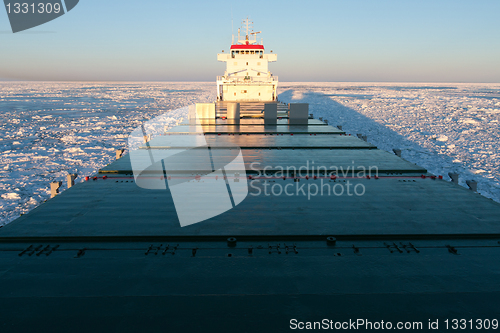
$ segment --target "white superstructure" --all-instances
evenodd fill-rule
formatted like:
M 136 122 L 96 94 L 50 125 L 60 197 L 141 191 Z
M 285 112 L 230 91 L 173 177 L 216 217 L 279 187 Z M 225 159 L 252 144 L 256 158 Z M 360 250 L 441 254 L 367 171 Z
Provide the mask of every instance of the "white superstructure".
M 277 97 L 276 91 L 278 82 L 278 78 L 272 75 L 268 68 L 268 63 L 277 60 L 277 55 L 272 53 L 265 54 L 262 40 L 257 44 L 257 34 L 260 32 L 253 32 L 251 26 L 252 22 L 247 18 L 243 23 L 245 31 L 244 37 L 240 35 L 240 29 L 238 29 L 238 35 L 237 42 L 234 44 L 234 34 L 232 44 L 229 53 L 219 53 L 216 60 L 226 62 L 226 70 L 223 76 L 217 76 L 217 101 L 275 101 Z

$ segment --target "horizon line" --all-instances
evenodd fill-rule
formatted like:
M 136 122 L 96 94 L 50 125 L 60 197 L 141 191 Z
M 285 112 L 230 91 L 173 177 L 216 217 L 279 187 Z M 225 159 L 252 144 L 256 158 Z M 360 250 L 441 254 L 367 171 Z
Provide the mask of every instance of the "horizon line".
M 0 83 L 123 83 L 121 84 L 130 83 L 211 83 L 215 84 L 215 81 L 183 81 L 177 80 L 169 81 L 147 80 L 136 80 L 138 81 L 130 80 L 19 80 L 1 79 L 0 77 Z M 278 83 L 362 83 L 371 84 L 375 83 L 396 84 L 500 84 L 500 82 L 487 82 L 465 81 L 455 82 L 451 81 L 379 81 L 281 81 Z

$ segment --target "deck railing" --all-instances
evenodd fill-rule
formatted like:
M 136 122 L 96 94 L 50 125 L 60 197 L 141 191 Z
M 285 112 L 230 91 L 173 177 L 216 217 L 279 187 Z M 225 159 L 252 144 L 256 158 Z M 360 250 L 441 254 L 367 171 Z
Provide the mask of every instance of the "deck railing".
M 217 81 L 222 81 L 225 83 L 268 83 L 277 82 L 279 77 L 275 76 L 258 78 L 252 77 L 247 78 L 239 77 L 235 77 L 217 76 Z

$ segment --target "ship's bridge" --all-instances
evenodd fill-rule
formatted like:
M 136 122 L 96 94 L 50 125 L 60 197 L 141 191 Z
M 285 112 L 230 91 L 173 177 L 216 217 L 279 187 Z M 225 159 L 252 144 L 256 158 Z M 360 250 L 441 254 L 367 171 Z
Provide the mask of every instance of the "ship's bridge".
M 262 45 L 231 45 L 231 57 L 234 58 L 237 56 L 256 55 L 258 55 L 262 60 L 264 51 L 264 46 Z

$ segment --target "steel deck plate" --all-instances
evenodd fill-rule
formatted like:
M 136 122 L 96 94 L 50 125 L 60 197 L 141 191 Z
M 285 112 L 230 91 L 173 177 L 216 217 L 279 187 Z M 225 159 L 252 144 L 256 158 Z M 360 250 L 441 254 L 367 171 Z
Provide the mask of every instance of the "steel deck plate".
M 444 246 L 421 249 L 421 253 L 391 253 L 385 248 L 382 255 L 370 255 L 370 249 L 363 248 L 355 255 L 352 242 L 349 248 L 332 248 L 320 254 L 299 247 L 299 254 L 267 253 L 268 244 L 264 244 L 265 256 L 249 256 L 246 249 L 230 249 L 220 241 L 220 253 L 204 254 L 204 244 L 194 244 L 175 255 L 145 255 L 146 250 L 95 250 L 93 245 L 81 258 L 75 258 L 77 250 L 55 252 L 49 256 L 18 257 L 19 251 L 4 251 L 0 260 L 10 265 L 0 270 L 5 293 L 1 324 L 2 332 L 65 332 L 69 331 L 90 332 L 136 332 L 140 331 L 197 332 L 226 332 L 228 327 L 235 332 L 288 332 L 290 320 L 295 317 L 310 321 L 320 321 L 328 317 L 337 322 L 349 322 L 353 315 L 373 323 L 382 318 L 386 322 L 410 321 L 428 326 L 429 318 L 439 319 L 440 327 L 444 326 L 444 320 L 466 314 L 472 318 L 497 318 L 500 287 L 494 277 L 498 275 L 498 248 L 472 249 L 465 255 L 452 255 Z M 191 253 L 195 247 L 202 247 L 194 258 Z
M 405 235 L 500 235 L 500 204 L 455 184 L 440 180 L 405 178 L 371 179 L 347 179 L 332 181 L 325 179 L 312 179 L 295 182 L 291 179 L 252 180 L 249 187 L 249 193 L 245 200 L 231 210 L 203 222 L 181 228 L 169 190 L 148 190 L 140 188 L 133 182 L 133 178 L 109 178 L 105 180 L 88 181 L 75 186 L 4 227 L 0 229 L 0 240 L 21 238 L 52 237 L 100 237 L 181 236 L 267 236 L 348 235 L 364 236 Z M 360 196 L 346 194 L 350 183 L 351 194 L 358 183 L 365 187 L 365 194 Z M 324 195 L 307 195 L 309 186 L 324 190 Z M 326 195 L 328 187 L 338 193 L 344 188 L 344 195 Z M 289 195 L 271 195 L 280 189 L 284 190 L 286 184 Z M 193 209 L 201 209 L 198 204 L 193 203 Z
M 177 126 L 169 130 L 168 133 L 181 133 L 185 134 L 194 133 L 199 133 L 201 128 L 205 134 L 219 134 L 217 133 L 227 134 L 288 134 L 292 133 L 297 134 L 345 134 L 345 132 L 338 129 L 338 128 L 330 126 L 313 125 L 307 126 L 286 126 L 282 125 L 278 126 L 254 126 L 256 125 L 249 126 L 243 125 L 239 126 L 229 125 L 199 126 L 181 125 L 183 126 Z
M 244 149 L 242 152 L 247 172 L 258 170 L 277 171 L 289 169 L 290 170 L 325 171 L 329 172 L 337 170 L 341 173 L 345 172 L 350 173 L 354 170 L 376 170 L 380 173 L 411 173 L 426 174 L 426 169 L 405 160 L 385 151 L 377 149 L 365 150 L 359 150 L 343 149 L 339 150 L 321 149 L 279 150 L 259 149 Z M 206 171 L 206 154 L 198 150 L 190 150 L 190 154 L 178 160 L 178 169 L 173 170 L 174 163 L 170 162 L 170 171 L 186 171 L 186 165 L 192 166 L 191 171 Z M 100 173 L 132 173 L 129 153 L 100 170 Z M 135 155 L 137 160 L 135 166 L 143 171 L 151 164 L 148 150 L 143 149 L 135 152 L 144 156 Z M 214 159 L 227 156 L 226 151 L 214 149 L 211 153 Z M 172 154 L 180 154 L 185 150 L 172 149 Z
M 373 149 L 377 147 L 353 136 L 335 135 L 307 135 L 303 134 L 291 135 L 264 135 L 260 134 L 248 135 L 201 135 L 170 135 L 166 134 L 154 138 L 148 143 L 151 148 L 165 149 L 174 148 L 190 148 L 199 146 L 203 146 L 207 144 L 213 148 L 235 147 L 239 147 L 243 149 L 276 148 L 292 149 L 296 148 L 321 149 L 319 148 L 344 149 Z

